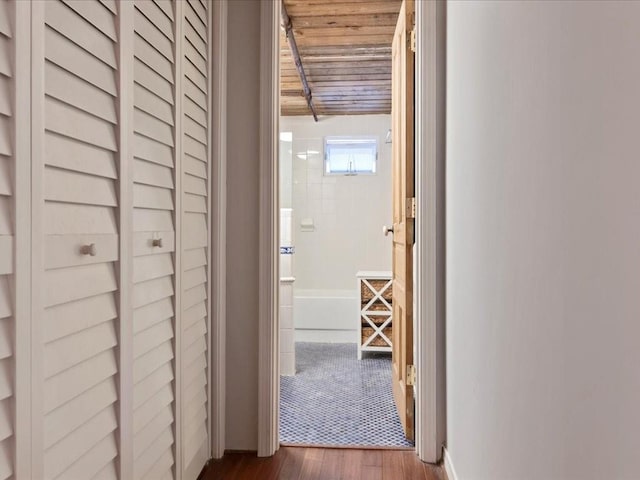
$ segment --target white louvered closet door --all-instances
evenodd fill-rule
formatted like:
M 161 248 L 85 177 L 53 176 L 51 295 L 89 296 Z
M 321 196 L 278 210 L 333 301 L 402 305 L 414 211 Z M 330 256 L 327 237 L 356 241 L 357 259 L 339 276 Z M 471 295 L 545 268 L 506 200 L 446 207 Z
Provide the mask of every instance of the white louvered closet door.
M 0 0 L 0 480 L 20 478 L 70 480 L 195 480 L 209 458 L 209 229 L 209 37 L 208 2 L 201 0 Z
M 136 0 L 134 15 L 134 92 L 133 139 L 134 273 L 133 320 L 134 340 L 133 471 L 135 479 L 161 480 L 174 478 L 175 449 L 175 393 L 174 389 L 175 343 L 175 278 L 176 266 L 175 243 L 176 141 L 175 26 L 175 6 L 173 1 Z
M 195 480 L 203 463 L 209 456 L 208 395 L 209 321 L 209 225 L 208 218 L 210 163 L 208 132 L 208 119 L 210 114 L 208 81 L 210 65 L 210 41 L 208 2 L 197 0 L 186 0 L 182 5 L 184 16 L 183 24 L 182 73 L 182 190 L 182 320 L 181 324 L 182 414 L 183 466 L 186 480 Z
M 14 70 L 12 60 L 15 56 L 13 37 L 13 10 L 15 6 L 3 0 L 0 4 L 0 480 L 11 478 L 14 472 L 14 462 L 13 455 L 15 443 L 14 434 L 14 397 L 14 344 L 13 334 L 15 326 L 14 308 L 15 300 L 14 266 L 15 262 L 15 220 L 14 197 L 15 184 L 14 177 L 15 165 L 13 131 L 15 127 L 13 111 Z
M 41 365 L 37 365 L 44 378 L 42 397 L 43 479 L 117 479 L 118 377 L 118 264 L 119 252 L 118 171 L 118 114 L 117 9 L 114 1 L 82 0 L 71 1 L 49 0 L 35 7 L 40 15 L 44 7 L 44 62 L 33 68 L 36 83 L 39 68 L 43 68 L 43 96 L 32 101 L 43 109 L 42 132 L 35 123 L 33 135 L 44 142 L 36 156 L 42 155 L 42 230 L 44 246 L 42 290 L 39 298 L 43 308 Z

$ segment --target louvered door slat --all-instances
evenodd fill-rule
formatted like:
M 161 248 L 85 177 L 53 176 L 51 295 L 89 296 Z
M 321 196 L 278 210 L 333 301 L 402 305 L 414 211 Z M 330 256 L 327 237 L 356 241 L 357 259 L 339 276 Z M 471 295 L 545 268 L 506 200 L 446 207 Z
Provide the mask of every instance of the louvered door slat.
M 90 174 L 106 178 L 114 179 L 117 178 L 117 171 L 112 152 L 95 146 L 77 141 L 55 134 L 52 132 L 47 132 L 45 136 L 45 164 L 74 171 Z
M 166 449 L 168 450 L 163 454 L 161 454 L 160 458 L 156 461 L 147 473 L 143 476 L 143 480 L 168 480 L 174 478 L 172 473 L 173 459 L 170 449 Z
M 136 83 L 144 87 L 169 103 L 173 105 L 174 101 L 173 87 L 172 82 L 165 78 L 142 61 L 136 58 L 134 61 L 134 78 L 136 79 Z
M 113 381 L 107 380 L 91 388 L 82 394 L 73 399 L 59 408 L 52 411 L 46 418 L 44 425 L 44 447 L 48 448 L 61 440 L 94 417 L 96 411 L 103 411 L 110 405 L 117 400 L 117 393 Z
M 45 66 L 45 74 L 51 81 L 51 86 L 48 90 L 48 95 L 70 105 L 83 110 L 112 124 L 117 123 L 117 117 L 116 110 L 113 98 L 110 94 L 95 88 L 90 84 L 75 76 L 70 74 L 53 63 L 48 62 Z
M 165 321 L 160 322 L 152 327 L 136 334 L 134 346 L 134 350 L 136 354 L 136 359 L 140 358 L 150 351 L 173 338 L 173 328 L 169 319 Z
M 165 57 L 148 42 L 138 32 L 134 40 L 134 49 L 136 53 L 136 58 L 153 70 L 170 83 L 174 84 L 173 71 L 173 63 Z
M 134 180 L 137 184 L 150 185 L 160 187 L 164 187 L 170 189 L 174 188 L 173 169 L 147 161 L 138 159 L 134 159 Z
M 171 405 L 167 405 L 142 429 L 136 434 L 137 441 L 134 447 L 134 458 L 139 458 L 151 445 L 157 438 L 170 428 L 174 420 L 173 409 Z
M 62 405 L 98 384 L 112 377 L 117 371 L 117 365 L 114 353 L 110 350 L 99 354 L 84 362 L 64 371 L 60 374 L 47 379 L 44 383 L 44 412 L 48 413 Z
M 136 184 L 134 187 L 134 201 L 139 208 L 157 209 L 160 210 L 173 211 L 174 207 L 173 203 L 172 188 L 158 187 L 141 184 Z
M 0 74 L 10 77 L 12 76 L 12 70 L 10 57 L 3 55 L 0 58 Z M 10 51 L 12 47 L 10 38 L 0 34 L 0 51 L 6 52 Z
M 158 4 L 152 1 L 145 1 L 143 2 L 138 2 L 135 6 L 149 21 L 151 25 L 161 31 L 166 38 L 173 42 L 175 37 L 173 19 L 167 15 L 167 11 L 163 10 Z M 171 3 L 168 1 L 168 10 L 171 11 Z
M 116 57 L 116 53 L 113 47 L 113 39 L 110 38 L 79 15 L 72 9 L 60 1 L 50 1 L 46 3 L 46 21 L 47 25 L 58 32 L 77 45 L 114 69 L 117 67 Z
M 150 44 L 158 52 L 170 62 L 173 63 L 173 43 L 162 31 L 159 27 L 150 21 L 141 11 L 140 5 L 148 2 L 144 1 L 140 2 L 137 2 L 134 17 L 134 23 L 136 32 Z
M 107 321 L 114 320 L 117 316 L 116 304 L 113 296 L 110 292 L 101 295 L 97 295 L 73 302 L 51 307 L 46 310 L 43 319 L 43 340 L 46 342 L 52 342 L 56 340 L 73 334 Z
M 188 155 L 184 155 L 183 159 L 184 171 L 189 175 L 204 179 L 206 180 L 208 176 L 207 165 L 203 162 L 197 159 L 193 158 Z
M 3 4 L 0 8 L 0 34 L 6 38 L 12 38 L 12 29 L 11 25 L 12 21 L 8 8 L 7 2 L 3 2 Z
M 117 11 L 116 5 L 116 1 L 114 0 L 100 0 L 100 3 L 106 8 L 110 11 L 115 14 Z
M 139 410 L 139 414 L 134 417 L 133 426 L 134 435 L 136 434 L 153 419 L 154 415 L 168 405 L 172 404 L 174 400 L 174 392 L 172 386 L 169 384 L 165 384 L 161 389 L 155 392 L 155 394 L 144 403 Z
M 200 104 L 206 103 L 206 93 L 203 92 L 189 77 L 185 77 L 184 82 L 184 89 L 186 96 L 190 99 L 195 103 Z
M 0 76 L 0 114 L 9 118 L 12 114 L 12 94 L 11 96 L 12 83 L 11 78 L 6 76 Z
M 183 470 L 186 479 L 195 480 L 200 470 L 199 466 L 208 456 L 209 433 L 208 418 L 208 367 L 207 357 L 209 301 L 208 297 L 209 279 L 207 259 L 209 255 L 209 226 L 208 219 L 209 187 L 208 183 L 209 157 L 207 149 L 209 133 L 208 129 L 209 103 L 207 83 L 209 65 L 208 50 L 208 13 L 204 5 L 199 2 L 184 1 L 183 9 L 185 15 L 184 26 L 182 89 L 182 146 L 183 150 L 182 197 L 182 222 L 184 234 L 182 238 L 183 267 L 182 272 L 182 294 L 181 351 Z
M 96 2 L 88 2 L 85 0 L 63 0 L 66 5 L 90 23 L 98 28 L 102 33 L 110 38 L 114 41 L 117 41 L 116 30 L 112 20 L 112 12 L 105 8 L 100 4 Z
M 172 126 L 174 124 L 172 103 L 164 101 L 157 101 L 161 96 L 152 92 L 145 87 L 137 83 L 134 87 L 135 107 Z
M 102 470 L 97 473 L 94 477 L 94 480 L 118 480 L 118 473 L 115 466 L 111 461 L 104 466 Z
M 135 38 L 134 45 L 134 146 L 133 212 L 136 237 L 134 251 L 134 289 L 133 294 L 134 316 L 134 363 L 133 368 L 134 390 L 134 462 L 133 466 L 134 478 L 142 479 L 154 465 L 157 477 L 171 476 L 174 462 L 174 395 L 166 394 L 173 388 L 174 370 L 174 346 L 175 314 L 174 309 L 175 257 L 172 253 L 176 231 L 174 210 L 176 177 L 175 166 L 175 91 L 174 23 L 159 6 L 149 0 L 136 0 L 134 19 Z M 163 456 L 167 457 L 163 463 L 157 463 Z M 174 7 L 172 2 L 169 6 L 172 12 Z
M 174 356 L 173 351 L 173 344 L 169 341 L 165 341 L 138 358 L 133 373 L 134 382 L 145 378 L 155 371 L 158 367 L 158 366 L 173 360 Z
M 174 315 L 173 303 L 171 297 L 164 297 L 162 299 L 138 308 L 136 311 L 136 321 L 133 326 L 134 328 L 134 333 L 140 332 L 164 320 L 171 319 Z
M 92 205 L 117 206 L 117 194 L 113 179 L 67 171 L 55 168 L 45 168 L 45 183 L 46 187 L 45 196 L 45 200 L 69 203 L 76 203 L 86 205 Z
M 77 461 L 71 465 L 69 469 L 65 471 L 61 477 L 71 479 L 94 479 L 100 472 L 106 468 L 111 468 L 110 463 L 114 463 L 118 454 L 116 440 L 114 434 L 108 434 Z
M 195 10 L 194 5 L 189 2 L 187 8 L 185 8 L 185 13 L 187 22 L 198 32 L 198 34 L 203 41 L 206 41 L 207 37 L 207 29 L 206 24 L 198 15 Z
M 75 478 L 92 479 L 95 475 L 107 476 L 116 469 L 118 416 L 117 379 L 118 319 L 117 315 L 118 269 L 118 171 L 116 162 L 118 153 L 117 76 L 117 17 L 96 0 L 79 2 L 52 0 L 44 4 L 45 26 L 44 97 L 36 100 L 44 106 L 44 169 L 43 173 L 44 223 L 43 322 L 42 373 L 44 377 L 44 452 L 43 471 L 45 478 Z M 94 244 L 96 255 L 83 255 L 81 246 Z
M 136 460 L 134 464 L 134 477 L 142 479 L 147 478 L 148 473 L 159 460 L 167 453 L 173 455 L 170 447 L 172 446 L 173 440 L 173 434 L 169 429 L 165 429 L 161 435 L 157 437 L 152 443 Z
M 45 55 L 47 60 L 59 66 L 99 88 L 115 96 L 117 92 L 116 81 L 114 77 L 112 68 L 53 29 L 45 28 Z
M 206 58 L 206 41 L 202 39 L 197 31 L 193 26 L 191 22 L 187 21 L 186 25 L 186 33 L 189 38 L 189 42 L 194 46 L 202 58 Z
M 171 21 L 175 21 L 175 14 L 173 6 L 173 0 L 153 0 L 154 4 L 156 4 Z
M 44 459 L 45 467 L 46 471 L 54 478 L 62 473 L 72 464 L 79 460 L 85 453 L 89 451 L 98 443 L 117 427 L 116 415 L 114 409 L 107 407 L 61 440 L 57 442 L 46 451 Z
M 167 384 L 169 384 L 174 378 L 172 365 L 170 363 L 166 363 L 156 370 L 150 375 L 139 381 L 134 387 L 134 409 L 137 410 L 149 400 Z
M 15 255 L 15 181 L 13 173 L 17 165 L 14 154 L 15 148 L 14 87 L 15 57 L 16 53 L 14 36 L 15 24 L 14 7 L 4 0 L 0 5 L 0 479 L 10 478 L 14 473 L 14 453 L 15 446 L 14 425 L 15 355 L 15 277 L 14 273 Z

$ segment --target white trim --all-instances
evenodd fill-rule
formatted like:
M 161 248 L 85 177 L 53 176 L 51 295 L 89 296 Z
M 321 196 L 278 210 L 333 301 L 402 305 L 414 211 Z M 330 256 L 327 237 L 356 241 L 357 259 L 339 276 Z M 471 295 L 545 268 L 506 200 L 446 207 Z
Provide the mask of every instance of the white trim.
M 442 0 L 429 0 L 417 3 L 416 17 L 418 36 L 418 50 L 416 70 L 416 170 L 418 218 L 417 222 L 415 311 L 418 382 L 416 393 L 416 449 L 421 460 L 436 463 L 440 457 L 440 447 L 445 440 L 444 383 L 444 278 L 444 205 L 441 201 L 444 193 L 444 130 L 445 4 Z M 272 245 L 274 229 L 277 233 L 277 204 L 272 204 L 277 195 L 277 157 L 273 143 L 277 135 L 278 108 L 276 87 L 279 83 L 272 76 L 278 72 L 278 49 L 273 37 L 275 28 L 278 24 L 279 2 L 263 2 L 261 21 L 261 140 L 260 269 L 259 423 L 258 456 L 272 455 L 277 448 L 279 399 L 277 358 L 279 350 L 277 316 L 274 312 L 274 302 L 277 307 L 277 278 L 273 273 Z M 420 212 L 424 212 L 424 220 L 420 222 Z
M 182 301 L 183 293 L 182 280 L 184 275 L 182 263 L 183 251 L 183 213 L 182 200 L 184 195 L 183 188 L 183 178 L 184 174 L 182 162 L 183 154 L 183 112 L 184 94 L 183 90 L 184 38 L 184 4 L 180 2 L 174 2 L 174 21 L 175 39 L 182 39 L 175 42 L 174 63 L 175 86 L 174 91 L 174 134 L 175 138 L 174 155 L 174 234 L 175 238 L 174 253 L 175 270 L 174 279 L 174 302 L 175 306 L 174 319 L 174 368 L 176 373 L 174 381 L 174 452 L 176 480 L 181 480 L 184 476 L 183 419 L 184 415 L 182 399 L 183 395 L 183 373 L 182 318 L 183 314 Z
M 278 242 L 279 223 L 278 204 L 278 177 L 279 88 L 279 36 L 280 0 L 261 2 L 260 57 L 260 188 L 259 224 L 260 232 L 259 269 L 259 341 L 258 456 L 272 456 L 278 449 L 279 401 L 279 344 L 278 293 L 279 289 Z
M 44 364 L 42 327 L 44 307 L 43 295 L 44 277 L 44 187 L 44 103 L 45 29 L 45 0 L 38 0 L 31 3 L 31 31 L 32 35 L 31 54 L 31 203 L 32 238 L 31 269 L 31 298 L 32 302 L 31 321 L 31 433 L 31 479 L 44 479 L 44 448 L 43 439 L 44 411 Z
M 118 293 L 119 307 L 118 330 L 119 334 L 118 343 L 119 362 L 118 403 L 119 426 L 118 433 L 120 449 L 118 466 L 120 478 L 131 478 L 133 474 L 133 386 L 134 341 L 132 292 L 133 288 L 133 251 L 131 242 L 133 230 L 133 168 L 131 143 L 133 135 L 133 60 L 134 27 L 133 23 L 134 9 L 133 2 L 118 2 L 117 28 L 118 32 L 117 54 L 118 58 L 118 130 L 119 146 L 118 150 L 119 220 L 119 284 Z
M 26 479 L 32 478 L 31 469 L 32 460 L 31 443 L 32 420 L 31 401 L 31 358 L 32 352 L 31 337 L 32 321 L 31 248 L 32 242 L 31 231 L 32 227 L 31 206 L 31 83 L 31 2 L 18 2 L 14 2 L 13 22 L 15 56 L 14 85 L 15 98 L 13 108 L 15 125 L 14 136 L 15 141 L 14 156 L 15 187 L 14 191 L 15 225 L 14 237 L 15 259 L 14 277 L 15 281 L 15 307 L 13 319 L 15 331 L 15 389 L 14 398 L 16 415 L 14 429 L 15 455 L 15 478 Z
M 207 114 L 211 116 L 213 109 L 212 81 L 213 75 L 212 48 L 213 31 L 213 12 L 212 3 L 207 4 L 207 79 L 208 89 L 207 102 Z M 212 359 L 212 340 L 211 336 L 212 316 L 212 295 L 208 293 L 206 301 L 207 316 L 206 317 L 206 334 L 208 338 L 206 360 L 207 364 L 206 375 L 208 376 L 206 396 L 207 400 L 207 406 L 211 405 L 212 393 L 211 371 Z M 213 169 L 212 165 L 213 147 L 212 123 L 210 119 L 207 123 L 207 130 L 206 134 L 207 142 L 207 201 L 211 202 L 213 187 Z M 211 458 L 212 446 L 212 415 L 208 413 L 206 422 L 207 438 L 207 459 Z M 213 228 L 211 214 L 207 219 L 207 248 L 206 250 L 207 258 L 211 259 L 213 232 Z M 206 275 L 207 287 L 211 289 L 212 281 L 212 261 L 207 261 Z
M 447 449 L 444 447 L 444 461 L 443 463 L 446 475 L 448 480 L 460 480 L 456 473 L 451 457 Z
M 416 2 L 416 31 L 417 35 L 415 111 L 416 167 L 416 202 L 417 206 L 415 258 L 415 329 L 417 378 L 416 387 L 416 449 L 420 460 L 436 464 L 440 458 L 442 445 L 445 439 L 445 423 L 444 308 L 445 303 L 444 290 L 444 105 L 445 87 L 444 83 L 445 59 L 444 33 L 446 4 L 441 1 Z
M 212 85 L 213 108 L 211 117 L 213 152 L 211 160 L 213 173 L 212 211 L 211 223 L 213 228 L 211 250 L 212 275 L 211 279 L 212 297 L 211 347 L 212 351 L 211 376 L 212 391 L 211 396 L 211 414 L 212 422 L 211 445 L 212 458 L 221 459 L 225 452 L 226 368 L 226 207 L 226 181 L 227 159 L 226 154 L 227 76 L 227 14 L 228 4 L 227 0 L 212 3 L 212 21 L 213 39 L 211 51 L 213 68 Z

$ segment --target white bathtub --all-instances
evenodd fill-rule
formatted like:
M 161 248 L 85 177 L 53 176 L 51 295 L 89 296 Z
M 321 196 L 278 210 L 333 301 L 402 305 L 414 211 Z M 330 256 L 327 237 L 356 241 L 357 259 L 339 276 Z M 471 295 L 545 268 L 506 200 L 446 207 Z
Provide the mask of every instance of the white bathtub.
M 333 343 L 358 342 L 358 320 L 359 316 L 357 291 L 353 290 L 312 290 L 294 289 L 294 306 L 293 311 L 295 331 L 295 340 L 305 342 L 322 342 Z

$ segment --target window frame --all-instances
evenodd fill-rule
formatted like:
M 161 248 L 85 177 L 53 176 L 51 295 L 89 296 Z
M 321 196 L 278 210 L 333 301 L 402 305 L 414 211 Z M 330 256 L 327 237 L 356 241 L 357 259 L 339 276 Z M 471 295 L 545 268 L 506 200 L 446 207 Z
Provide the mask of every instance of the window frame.
M 323 176 L 347 176 L 370 175 L 376 175 L 378 170 L 379 146 L 379 140 L 378 136 L 372 135 L 332 135 L 323 137 Z M 341 143 L 345 145 L 350 145 L 355 149 L 359 144 L 368 146 L 372 146 L 374 150 L 373 154 L 372 169 L 362 170 L 349 170 L 331 171 L 330 162 L 330 157 L 331 145 L 340 145 Z

